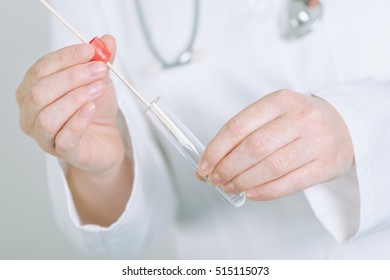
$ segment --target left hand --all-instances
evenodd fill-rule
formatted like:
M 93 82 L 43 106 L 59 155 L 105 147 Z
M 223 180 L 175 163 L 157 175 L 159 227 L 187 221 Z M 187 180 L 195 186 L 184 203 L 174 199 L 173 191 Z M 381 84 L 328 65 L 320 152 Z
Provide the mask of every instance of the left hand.
M 353 166 L 354 156 L 352 141 L 347 127 L 341 116 L 329 103 L 318 97 L 304 95 L 287 90 L 280 90 L 266 96 L 248 107 L 239 113 L 224 125 L 207 147 L 200 161 L 199 175 L 208 176 L 212 184 L 222 186 L 225 192 L 230 193 L 245 192 L 249 199 L 258 200 L 269 200 L 279 198 L 297 192 L 314 185 L 334 179 L 346 173 Z

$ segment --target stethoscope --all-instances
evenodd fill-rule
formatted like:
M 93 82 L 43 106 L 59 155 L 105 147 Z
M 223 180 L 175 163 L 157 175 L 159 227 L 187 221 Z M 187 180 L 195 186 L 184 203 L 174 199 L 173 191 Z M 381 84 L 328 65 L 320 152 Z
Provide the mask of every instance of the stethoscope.
M 283 22 L 281 29 L 281 36 L 286 40 L 293 40 L 301 38 L 308 34 L 317 28 L 323 15 L 323 6 L 319 0 L 290 0 L 287 10 L 286 18 Z M 160 53 L 153 40 L 149 27 L 145 18 L 143 8 L 140 0 L 135 0 L 136 10 L 142 31 L 149 49 L 155 58 L 164 69 L 172 68 L 188 64 L 192 61 L 194 52 L 193 48 L 198 31 L 200 8 L 200 0 L 194 0 L 194 19 L 190 38 L 184 49 L 174 60 L 170 61 L 165 60 Z

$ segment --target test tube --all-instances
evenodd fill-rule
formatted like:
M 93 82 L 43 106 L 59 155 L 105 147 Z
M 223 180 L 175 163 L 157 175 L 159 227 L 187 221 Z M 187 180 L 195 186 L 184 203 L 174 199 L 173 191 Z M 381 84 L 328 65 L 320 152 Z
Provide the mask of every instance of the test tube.
M 145 110 L 146 114 L 152 122 L 168 139 L 173 145 L 185 158 L 195 170 L 198 170 L 198 164 L 201 156 L 206 148 L 202 144 L 193 134 L 169 109 L 169 108 L 162 104 L 159 98 L 156 98 Z M 205 180 L 218 195 L 229 204 L 234 207 L 239 207 L 243 205 L 246 199 L 244 193 L 234 194 L 226 194 L 220 186 L 214 186 L 208 181 L 207 177 L 203 177 Z
M 155 125 L 169 140 L 174 146 L 187 160 L 191 164 L 195 170 L 198 170 L 198 162 L 205 149 L 203 145 L 200 142 L 180 120 L 166 107 L 163 110 L 160 105 L 159 98 L 150 103 L 134 88 L 132 84 L 125 79 L 108 61 L 110 54 L 103 44 L 98 38 L 94 38 L 90 43 L 95 49 L 97 55 L 93 59 L 105 62 L 111 71 L 116 75 L 141 103 L 147 107 L 145 111 Z M 242 206 L 245 202 L 245 195 L 242 193 L 234 195 L 226 194 L 221 187 L 211 185 L 207 178 L 203 177 L 215 191 L 229 204 L 235 207 Z M 40 0 L 43 5 L 52 13 L 71 31 L 84 43 L 89 44 L 89 42 L 78 32 L 45 0 Z

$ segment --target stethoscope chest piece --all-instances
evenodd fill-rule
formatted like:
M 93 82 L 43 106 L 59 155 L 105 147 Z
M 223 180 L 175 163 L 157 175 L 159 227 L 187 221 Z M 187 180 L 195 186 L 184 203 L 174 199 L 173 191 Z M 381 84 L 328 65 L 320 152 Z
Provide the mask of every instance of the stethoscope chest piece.
M 283 21 L 282 31 L 282 35 L 285 39 L 290 40 L 301 38 L 317 28 L 320 22 L 323 15 L 323 7 L 319 0 L 292 0 L 289 5 L 285 19 Z

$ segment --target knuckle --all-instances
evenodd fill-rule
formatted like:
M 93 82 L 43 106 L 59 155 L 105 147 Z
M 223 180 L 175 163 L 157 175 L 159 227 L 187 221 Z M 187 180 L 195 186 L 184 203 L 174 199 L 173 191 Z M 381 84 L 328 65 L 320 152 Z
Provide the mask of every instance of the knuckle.
M 280 89 L 280 90 L 273 92 L 269 94 L 265 97 L 268 103 L 268 107 L 272 109 L 273 111 L 278 112 L 278 116 L 279 115 L 287 111 L 287 107 L 288 109 L 294 101 L 294 93 L 289 90 L 285 89 Z
M 222 181 L 223 184 L 231 178 L 231 172 L 227 166 L 221 165 L 219 165 L 216 169 L 214 173 L 220 174 L 219 175 Z
M 76 66 L 75 68 L 71 70 L 66 72 L 67 74 L 67 78 L 70 82 L 75 83 L 77 83 L 80 79 L 82 76 L 82 72 L 79 66 Z
M 51 59 L 53 60 L 55 59 L 57 64 L 62 65 L 63 65 L 67 64 L 67 60 L 68 62 L 70 58 L 67 52 L 63 49 L 61 50 L 57 50 L 59 51 L 55 52 L 51 55 Z
M 249 153 L 254 156 L 261 156 L 267 154 L 268 149 L 268 145 L 266 141 L 261 137 L 257 136 L 258 137 L 252 137 L 249 139 L 247 144 Z
M 42 64 L 47 65 L 49 64 L 54 65 L 63 65 L 67 64 L 67 61 L 69 61 L 69 56 L 66 55 L 66 51 L 63 50 L 65 49 L 62 49 L 49 53 L 41 59 Z
M 290 90 L 286 89 L 281 89 L 276 91 L 275 92 L 271 94 L 277 99 L 285 100 L 291 98 L 292 95 L 293 97 L 293 94 Z
M 280 105 L 283 110 L 286 110 L 299 103 L 299 99 L 300 100 L 302 96 L 299 94 L 290 90 L 286 89 L 282 89 L 273 93 L 273 96 L 276 102 Z
M 37 130 L 41 133 L 45 135 L 53 135 L 55 131 L 53 122 L 53 118 L 52 118 L 48 116 L 44 113 L 42 113 L 37 117 L 36 124 Z
M 43 96 L 42 91 L 39 85 L 40 84 L 36 84 L 32 86 L 31 91 L 29 97 L 31 104 L 36 105 L 41 105 L 43 101 Z
M 246 124 L 239 118 L 233 118 L 226 123 L 226 130 L 228 134 L 234 137 L 239 137 L 245 135 L 246 129 Z
M 233 182 L 235 187 L 236 187 L 238 191 L 244 191 L 248 190 L 248 186 L 249 187 L 245 179 L 242 178 L 242 176 L 239 176 L 233 179 L 235 180 L 231 181 Z
M 76 148 L 80 143 L 80 133 L 82 133 L 83 129 L 83 125 L 78 123 L 74 123 L 72 124 L 68 124 L 65 129 L 64 127 L 61 133 L 57 134 L 55 141 L 55 149 L 58 154 L 63 155 L 68 154 Z
M 88 76 L 88 71 L 84 65 L 77 65 L 73 67 L 73 68 L 66 72 L 66 78 L 70 83 L 77 84 L 82 83 L 86 81 Z
M 81 129 L 82 128 L 78 125 L 70 125 L 68 128 L 68 130 L 70 134 L 71 135 L 75 135 L 79 133 L 80 133 Z
M 45 58 L 40 58 L 29 70 L 29 74 L 30 74 L 37 80 L 41 79 L 45 76 L 45 72 L 43 68 L 43 59 Z
M 86 94 L 83 94 L 79 91 L 75 91 L 70 94 L 71 102 L 74 104 L 82 104 L 86 102 L 87 100 L 88 99 Z
M 286 170 L 287 164 L 285 159 L 279 156 L 272 156 L 268 158 L 265 163 L 268 169 L 272 176 L 277 177 L 278 177 L 284 174 L 285 170 Z
M 322 122 L 322 115 L 319 109 L 320 108 L 318 108 L 314 106 L 309 106 L 311 107 L 308 107 L 300 113 L 300 117 L 303 121 L 305 123 L 317 123 Z
M 73 149 L 74 147 L 74 145 L 72 141 L 68 141 L 67 139 L 59 138 L 60 139 L 56 139 L 55 145 L 55 149 L 58 154 L 62 154 L 62 155 L 67 153 Z

